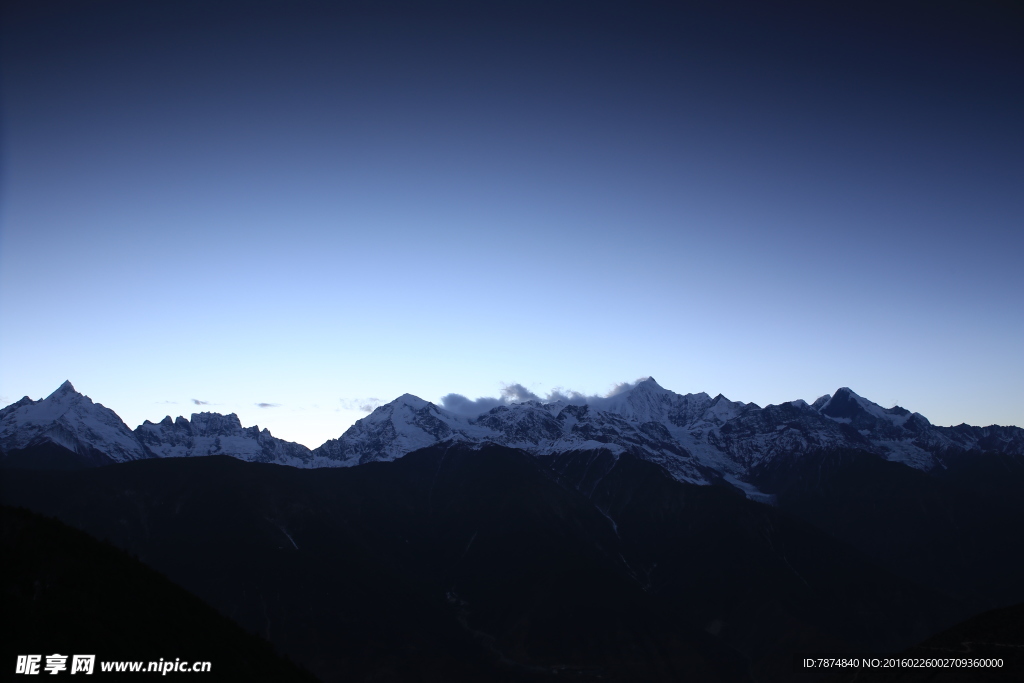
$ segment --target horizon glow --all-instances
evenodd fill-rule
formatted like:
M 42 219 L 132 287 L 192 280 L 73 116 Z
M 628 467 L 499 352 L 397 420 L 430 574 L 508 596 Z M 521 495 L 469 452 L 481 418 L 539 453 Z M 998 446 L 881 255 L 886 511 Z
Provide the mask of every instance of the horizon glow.
M 923 16 L 850 8 L 773 13 L 749 2 L 741 11 L 532 3 L 372 8 L 354 4 L 152 2 L 143 6 L 117 1 L 85 10 L 74 3 L 6 8 L 2 49 L 3 174 L 0 213 L 0 404 L 47 395 L 66 380 L 134 425 L 172 413 L 221 411 L 313 448 L 366 415 L 357 406 L 410 393 L 435 403 L 450 392 L 477 399 L 518 381 L 540 396 L 558 388 L 599 396 L 618 384 L 649 375 L 676 393 L 705 392 L 759 405 L 819 397 L 844 385 L 886 408 L 897 403 L 937 424 L 1024 425 L 1024 192 L 1024 100 L 1020 34 L 1004 16 L 940 7 Z

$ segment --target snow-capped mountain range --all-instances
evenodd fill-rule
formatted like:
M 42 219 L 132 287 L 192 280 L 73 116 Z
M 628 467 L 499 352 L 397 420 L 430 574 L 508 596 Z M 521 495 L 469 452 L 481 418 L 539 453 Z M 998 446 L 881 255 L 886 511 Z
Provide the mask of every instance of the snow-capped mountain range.
M 273 437 L 267 429 L 243 428 L 237 416 L 205 412 L 154 423 L 147 421 L 132 432 L 113 411 L 93 401 L 66 382 L 45 399 L 34 401 L 27 397 L 0 410 L 0 449 L 5 455 L 52 443 L 96 463 L 152 458 L 228 455 L 244 460 L 308 468 L 353 466 L 369 462 L 393 460 L 415 450 L 442 442 L 495 443 L 539 455 L 604 450 L 618 456 L 626 452 L 658 464 L 679 481 L 703 484 L 722 478 L 755 495 L 749 484 L 755 471 L 781 459 L 817 450 L 853 448 L 924 471 L 945 467 L 949 458 L 972 451 L 993 451 L 1024 456 L 1024 429 L 1016 427 L 937 427 L 919 414 L 897 407 L 885 409 L 844 387 L 809 404 L 802 400 L 763 407 L 703 393 L 679 395 L 646 378 L 610 397 L 577 402 L 543 402 L 535 400 L 500 406 L 472 417 L 456 414 L 408 393 L 379 408 L 315 450 Z

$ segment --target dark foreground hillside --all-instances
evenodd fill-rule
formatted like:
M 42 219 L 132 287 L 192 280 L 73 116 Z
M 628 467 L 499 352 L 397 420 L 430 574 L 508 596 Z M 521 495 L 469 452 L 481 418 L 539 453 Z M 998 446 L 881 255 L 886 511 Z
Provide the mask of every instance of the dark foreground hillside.
M 9 680 L 16 669 L 16 656 L 33 654 L 45 657 L 54 653 L 68 655 L 66 676 L 70 675 L 70 654 L 93 654 L 97 657 L 93 676 L 102 679 L 134 677 L 130 674 L 102 674 L 100 661 L 210 661 L 211 671 L 200 674 L 167 674 L 170 679 L 200 678 L 211 681 L 312 681 L 316 679 L 274 653 L 269 643 L 248 633 L 203 602 L 122 551 L 53 519 L 45 518 L 23 509 L 0 506 L 0 590 L 3 596 L 0 624 L 2 680 Z
M 131 551 L 250 630 L 261 635 L 326 681 L 387 681 L 678 680 L 745 681 L 747 662 L 719 639 L 691 625 L 639 587 L 623 564 L 612 525 L 585 498 L 561 487 L 530 457 L 503 448 L 488 453 L 436 448 L 395 462 L 344 470 L 307 471 L 214 458 L 143 461 L 79 472 L 5 472 L 3 497 L 55 515 Z
M 969 616 L 964 603 L 890 572 L 848 544 L 775 508 L 749 501 L 730 487 L 681 485 L 651 463 L 596 451 L 567 454 L 552 462 L 502 447 L 471 448 L 444 445 L 415 452 L 397 461 L 336 470 L 302 470 L 219 457 L 147 460 L 75 472 L 5 470 L 0 491 L 3 501 L 57 517 L 134 554 L 326 681 L 542 680 L 791 681 L 793 651 L 899 651 Z

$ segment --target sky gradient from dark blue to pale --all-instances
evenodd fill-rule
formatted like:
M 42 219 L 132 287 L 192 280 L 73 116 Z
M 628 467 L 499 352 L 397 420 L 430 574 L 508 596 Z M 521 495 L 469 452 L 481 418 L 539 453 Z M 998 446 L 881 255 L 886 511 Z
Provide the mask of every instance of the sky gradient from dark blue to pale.
M 897 402 L 939 424 L 1024 424 L 1024 22 L 1012 3 L 861 3 L 839 10 L 830 3 L 606 3 L 42 2 L 9 4 L 3 19 L 0 245 L 0 400 L 45 396 L 65 379 L 135 424 L 204 409 L 230 413 L 312 447 L 338 435 L 370 405 L 408 392 L 436 402 L 444 395 L 491 396 L 515 382 L 542 396 L 557 388 L 595 395 L 647 374 L 679 393 L 703 391 L 761 404 L 816 397 L 844 385 L 887 407 Z

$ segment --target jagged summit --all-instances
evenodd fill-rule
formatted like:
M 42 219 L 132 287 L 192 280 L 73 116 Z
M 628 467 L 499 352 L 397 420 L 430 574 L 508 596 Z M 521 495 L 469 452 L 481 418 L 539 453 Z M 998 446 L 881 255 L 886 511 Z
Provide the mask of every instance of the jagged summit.
M 61 385 L 45 398 L 40 401 L 55 405 L 67 405 L 71 402 L 82 400 L 92 403 L 91 399 L 76 390 L 70 381 L 66 380 Z
M 244 428 L 237 414 L 232 413 L 225 415 L 213 412 L 192 413 L 190 420 L 180 416 L 173 420 L 168 416 L 158 423 L 145 422 L 134 431 L 136 436 L 150 457 L 191 457 L 213 455 L 229 455 L 248 461 L 265 462 L 302 467 L 311 467 L 312 455 L 308 448 L 299 444 L 274 438 L 267 429 L 260 430 L 258 426 Z
M 897 406 L 887 409 L 860 396 L 847 387 L 842 387 L 826 402 L 819 409 L 820 413 L 836 420 L 848 421 L 852 424 L 869 425 L 879 420 L 884 420 L 898 424 L 902 424 L 909 415 L 909 411 Z
M 235 413 L 223 414 L 207 411 L 199 413 L 192 413 L 190 420 L 193 427 L 205 432 L 224 431 L 231 431 L 243 428 L 240 419 Z
M 608 399 L 631 394 L 654 394 L 673 393 L 664 388 L 652 377 L 646 377 L 637 380 L 631 384 L 627 385 L 621 385 L 618 389 L 607 396 Z

